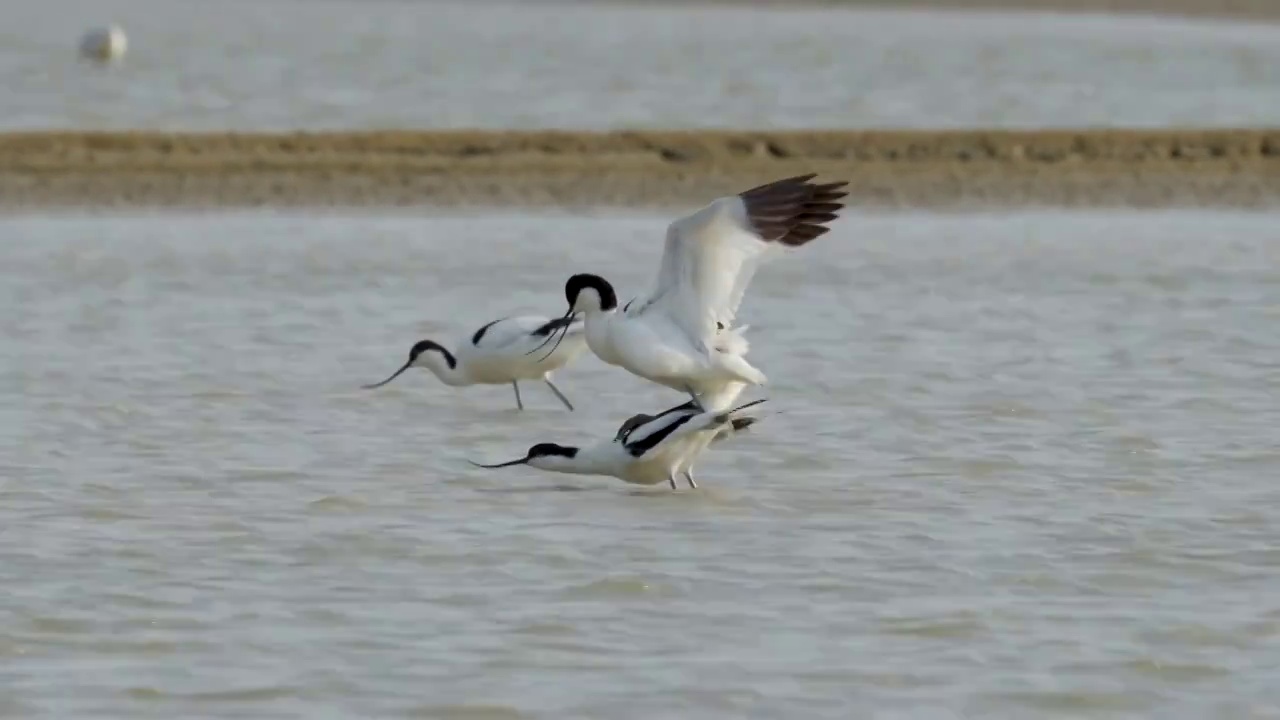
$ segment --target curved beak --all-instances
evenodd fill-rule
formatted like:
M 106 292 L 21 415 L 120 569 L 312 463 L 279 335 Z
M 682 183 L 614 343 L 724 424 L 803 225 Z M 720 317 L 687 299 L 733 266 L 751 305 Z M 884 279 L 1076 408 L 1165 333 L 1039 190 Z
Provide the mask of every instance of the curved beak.
M 526 464 L 530 458 L 526 457 L 511 461 L 492 465 L 486 465 L 474 462 L 468 459 L 468 462 L 477 467 L 488 469 L 493 469 L 507 467 L 517 465 Z
M 548 334 L 548 337 L 544 341 L 534 348 L 526 353 L 526 355 L 534 353 L 546 346 L 549 343 L 558 336 L 562 337 L 563 333 L 567 333 L 568 327 L 566 326 L 562 333 L 553 332 Z M 561 318 L 568 318 L 574 314 L 572 306 Z M 556 349 L 554 348 L 546 355 L 550 355 Z M 559 342 L 557 342 L 555 347 L 558 347 Z
M 403 365 L 400 369 L 395 372 L 388 378 L 380 382 L 361 386 L 364 389 L 374 389 L 382 386 L 392 381 L 407 369 L 412 366 L 412 359 Z

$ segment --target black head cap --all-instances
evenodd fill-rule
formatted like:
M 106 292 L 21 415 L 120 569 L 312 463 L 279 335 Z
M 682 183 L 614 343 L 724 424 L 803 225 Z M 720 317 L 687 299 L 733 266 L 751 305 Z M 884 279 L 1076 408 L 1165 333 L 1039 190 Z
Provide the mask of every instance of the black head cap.
M 389 377 L 381 382 L 363 386 L 366 389 L 378 388 L 389 383 L 412 366 L 417 359 L 425 352 L 434 350 L 440 352 L 450 368 L 457 368 L 457 359 L 445 348 L 432 340 L 423 340 L 414 344 L 410 351 L 408 361 L 398 370 Z
M 566 298 L 571 309 L 575 304 L 579 295 L 584 289 L 594 289 L 601 299 L 601 309 L 607 311 L 615 309 L 618 303 L 615 291 L 609 283 L 600 276 L 592 274 L 575 274 L 566 282 L 565 291 Z
M 530 460 L 542 457 L 557 457 L 572 458 L 576 456 L 579 448 L 563 446 L 552 443 L 540 443 L 531 447 L 525 457 L 510 461 L 494 464 L 483 464 L 468 460 L 473 465 L 487 469 L 496 469 L 528 464 Z
M 572 458 L 576 456 L 578 448 L 574 447 L 564 446 L 553 443 L 540 443 L 531 447 L 527 454 L 527 458 L 559 456 L 560 457 Z
M 411 349 L 409 355 L 410 361 L 414 360 L 424 352 L 431 350 L 443 351 L 445 349 L 437 343 L 431 340 L 423 340 L 414 344 Z
M 412 347 L 409 354 L 409 363 L 413 363 L 421 355 L 425 352 L 432 351 L 437 351 L 442 355 L 450 367 L 456 367 L 456 358 L 446 348 L 432 340 L 421 340 Z

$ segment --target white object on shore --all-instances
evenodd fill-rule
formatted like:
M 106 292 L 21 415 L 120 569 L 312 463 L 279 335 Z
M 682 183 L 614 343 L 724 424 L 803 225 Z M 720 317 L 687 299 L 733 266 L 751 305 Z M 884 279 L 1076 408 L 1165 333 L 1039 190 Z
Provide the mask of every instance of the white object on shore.
M 80 42 L 80 56 L 85 59 L 103 63 L 111 62 L 123 57 L 127 49 L 127 40 L 124 32 L 118 25 L 112 24 L 105 27 L 93 29 L 85 33 Z

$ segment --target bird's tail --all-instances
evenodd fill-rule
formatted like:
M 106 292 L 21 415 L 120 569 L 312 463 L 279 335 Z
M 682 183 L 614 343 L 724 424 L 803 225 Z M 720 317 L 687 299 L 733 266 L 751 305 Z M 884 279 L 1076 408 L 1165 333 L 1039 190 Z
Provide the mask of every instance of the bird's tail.
M 750 364 L 742 355 L 721 354 L 719 358 L 721 367 L 729 372 L 736 380 L 755 385 L 765 385 L 768 379 L 761 371 Z
M 768 398 L 762 398 L 739 406 L 730 410 L 716 414 L 712 424 L 715 426 L 722 426 L 732 423 L 735 430 L 744 429 L 755 422 L 757 418 L 747 417 L 734 417 L 739 413 L 744 410 L 753 406 L 766 402 Z M 740 428 L 738 423 L 745 423 Z
M 711 441 L 713 444 L 718 443 L 729 438 L 746 429 L 758 422 L 759 418 L 750 416 L 730 418 L 729 424 L 720 427 Z
M 744 325 L 734 328 L 722 329 L 718 334 L 715 340 L 715 347 L 719 352 L 731 355 L 742 356 L 748 353 L 750 345 L 745 335 L 750 326 Z
M 767 398 L 753 401 L 726 411 L 708 411 L 700 413 L 683 427 L 681 432 L 696 433 L 707 431 L 714 431 L 717 437 L 732 433 L 739 424 L 744 429 L 755 422 L 756 418 L 738 417 L 739 413 L 746 409 L 766 401 Z
M 722 412 L 727 411 L 731 404 L 735 402 L 747 386 L 747 383 L 735 381 L 715 386 L 711 386 L 707 389 L 699 389 L 697 395 L 702 409 L 709 412 Z

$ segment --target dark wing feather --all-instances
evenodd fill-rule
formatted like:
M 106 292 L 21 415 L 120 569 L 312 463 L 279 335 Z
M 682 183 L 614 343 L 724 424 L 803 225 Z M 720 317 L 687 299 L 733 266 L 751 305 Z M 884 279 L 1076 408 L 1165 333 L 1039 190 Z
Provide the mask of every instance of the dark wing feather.
M 632 431 L 637 427 L 651 421 L 655 417 L 647 414 L 641 413 L 628 418 L 620 427 L 615 436 L 615 441 L 621 440 L 625 442 Z
M 663 411 L 656 415 L 641 413 L 634 415 L 626 420 L 619 429 L 614 440 L 621 440 L 625 442 L 636 428 L 673 413 L 683 411 L 693 414 L 697 414 L 697 409 L 691 400 Z
M 643 426 L 632 429 L 631 433 L 641 429 L 642 436 L 633 441 L 629 440 L 623 446 L 632 457 L 640 457 L 661 443 L 682 426 L 700 414 L 695 411 L 677 415 L 672 415 L 668 418 L 658 417 Z
M 570 316 L 566 317 L 558 317 L 537 328 L 530 335 L 538 337 L 546 337 L 554 331 L 558 331 L 581 321 L 581 319 L 575 316 Z
M 801 246 L 830 231 L 825 224 L 835 220 L 844 205 L 839 200 L 849 193 L 839 190 L 847 185 L 847 181 L 819 184 L 809 183 L 817 174 L 808 174 L 782 179 L 752 188 L 739 194 L 747 209 L 747 213 L 753 227 L 766 242 L 778 242 L 789 247 Z
M 480 342 L 488 330 L 494 325 L 507 318 L 500 318 L 486 324 L 477 330 L 472 337 L 472 342 L 473 346 L 478 346 Z

